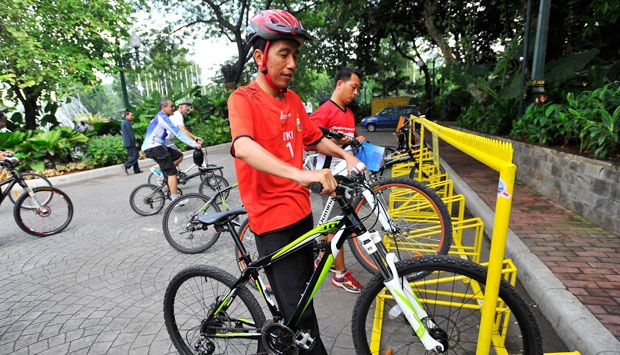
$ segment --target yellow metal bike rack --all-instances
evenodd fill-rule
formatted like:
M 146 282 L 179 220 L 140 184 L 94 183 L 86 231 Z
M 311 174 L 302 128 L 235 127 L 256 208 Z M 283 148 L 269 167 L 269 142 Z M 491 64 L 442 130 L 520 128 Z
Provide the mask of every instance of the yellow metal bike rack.
M 452 217 L 454 243 L 449 253 L 480 263 L 481 248 L 484 229 L 483 221 L 477 217 L 465 219 L 465 206 L 464 195 L 453 195 L 453 182 L 444 174 L 440 174 L 439 138 L 500 173 L 499 179 L 495 212 L 489 259 L 487 263 L 482 263 L 488 270 L 484 297 L 476 308 L 481 310 L 481 320 L 476 354 L 489 354 L 492 345 L 501 354 L 508 326 L 509 311 L 496 312 L 503 307 L 498 301 L 499 288 L 502 277 L 508 280 L 512 285 L 516 284 L 517 269 L 510 259 L 504 259 L 516 169 L 512 162 L 513 150 L 510 143 L 475 135 L 445 127 L 422 118 L 412 116 L 408 123 L 412 126 L 408 134 L 413 134 L 416 122 L 421 125 L 420 142 L 425 142 L 424 135 L 426 129 L 432 133 L 432 149 L 428 149 L 425 145 L 421 143 L 415 154 L 418 161 L 416 179 L 435 189 L 447 205 Z M 377 297 L 374 329 L 370 344 L 373 354 L 378 352 L 384 307 L 384 301 L 391 295 L 381 295 Z M 409 176 L 414 163 L 404 163 L 392 167 L 392 177 Z M 418 236 L 422 237 L 440 232 L 437 226 L 410 233 L 412 242 Z M 474 230 L 473 240 L 463 241 L 463 230 Z M 408 245 L 402 242 L 399 246 L 415 252 L 415 241 Z M 556 355 L 580 355 L 576 352 L 554 353 Z M 390 250 L 390 238 L 385 238 L 386 247 Z

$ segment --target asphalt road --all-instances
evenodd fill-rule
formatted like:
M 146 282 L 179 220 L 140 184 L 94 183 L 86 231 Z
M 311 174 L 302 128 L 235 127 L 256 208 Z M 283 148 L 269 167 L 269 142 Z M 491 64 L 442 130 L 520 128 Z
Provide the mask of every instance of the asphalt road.
M 119 167 L 110 167 L 88 179 L 70 178 L 57 179 L 54 184 L 69 194 L 75 209 L 73 221 L 65 231 L 58 235 L 42 238 L 25 235 L 14 222 L 11 202 L 6 200 L 0 208 L 0 219 L 3 227 L 0 231 L 0 354 L 176 354 L 164 326 L 162 310 L 163 296 L 168 282 L 176 272 L 187 266 L 203 263 L 215 264 L 236 273 L 233 257 L 234 245 L 225 235 L 206 253 L 195 255 L 181 254 L 168 245 L 162 233 L 161 220 L 163 212 L 151 217 L 138 216 L 129 206 L 129 195 L 136 186 L 146 182 L 148 173 L 127 176 Z M 320 320 L 323 341 L 331 354 L 354 354 L 350 329 L 351 309 L 356 296 L 325 283 L 314 301 Z M 236 180 L 227 145 L 208 148 L 208 163 L 223 165 L 225 177 L 232 183 Z M 371 277 L 346 253 L 348 266 L 363 284 Z M 374 143 L 392 145 L 394 141 L 389 131 L 371 134 L 364 132 Z M 198 192 L 197 180 L 180 187 L 186 192 Z M 231 206 L 240 206 L 235 190 L 228 201 Z M 144 171 L 150 163 L 142 162 Z

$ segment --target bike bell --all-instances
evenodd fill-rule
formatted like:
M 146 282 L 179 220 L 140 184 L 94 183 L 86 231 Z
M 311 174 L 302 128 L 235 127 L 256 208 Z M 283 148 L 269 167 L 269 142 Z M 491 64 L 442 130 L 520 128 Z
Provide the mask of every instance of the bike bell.
M 194 164 L 201 167 L 204 161 L 204 154 L 201 148 L 195 148 L 193 154 L 193 158 Z

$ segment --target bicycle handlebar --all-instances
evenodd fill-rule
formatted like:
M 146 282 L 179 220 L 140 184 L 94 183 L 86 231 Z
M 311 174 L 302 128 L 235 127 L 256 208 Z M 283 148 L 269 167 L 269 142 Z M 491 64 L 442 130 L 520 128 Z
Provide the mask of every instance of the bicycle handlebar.
M 323 127 L 319 127 L 326 137 L 338 140 L 346 138 L 350 139 L 348 144 L 349 144 L 355 148 L 359 148 L 361 145 L 354 137 L 348 136 L 340 132 L 328 129 Z

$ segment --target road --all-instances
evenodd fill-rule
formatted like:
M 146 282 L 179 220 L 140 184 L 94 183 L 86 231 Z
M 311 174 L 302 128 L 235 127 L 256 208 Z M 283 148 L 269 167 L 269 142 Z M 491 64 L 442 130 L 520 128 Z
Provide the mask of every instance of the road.
M 0 235 L 0 354 L 175 354 L 164 325 L 162 310 L 163 295 L 168 282 L 175 273 L 186 266 L 203 263 L 215 264 L 236 273 L 233 257 L 233 243 L 224 236 L 206 253 L 195 255 L 181 254 L 168 245 L 162 233 L 161 222 L 162 213 L 148 217 L 139 216 L 129 207 L 129 195 L 136 186 L 146 182 L 147 173 L 127 176 L 118 166 L 113 174 L 76 182 L 56 185 L 69 194 L 75 207 L 74 220 L 63 233 L 45 238 L 27 236 L 14 223 L 11 203 L 7 200 L 0 208 L 0 220 L 3 226 Z M 354 354 L 350 329 L 351 309 L 356 296 L 325 283 L 315 300 L 324 343 L 331 354 Z M 225 177 L 232 183 L 236 182 L 228 145 L 208 148 L 208 163 L 223 165 Z M 347 254 L 347 265 L 363 284 L 371 277 Z M 391 134 L 384 132 L 371 138 L 376 144 L 392 144 Z M 197 192 L 197 182 L 193 181 L 181 187 L 185 192 Z M 234 192 L 229 201 L 232 206 L 241 205 Z

